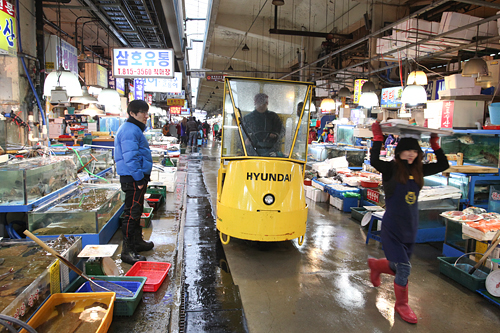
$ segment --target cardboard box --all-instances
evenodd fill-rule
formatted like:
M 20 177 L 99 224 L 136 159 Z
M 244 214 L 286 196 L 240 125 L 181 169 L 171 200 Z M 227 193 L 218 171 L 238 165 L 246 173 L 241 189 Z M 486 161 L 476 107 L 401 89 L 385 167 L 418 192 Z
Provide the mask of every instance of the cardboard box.
M 460 74 L 455 74 L 444 77 L 445 81 L 445 88 L 448 89 L 457 89 L 473 87 L 475 86 L 475 79 L 472 77 L 464 77 Z

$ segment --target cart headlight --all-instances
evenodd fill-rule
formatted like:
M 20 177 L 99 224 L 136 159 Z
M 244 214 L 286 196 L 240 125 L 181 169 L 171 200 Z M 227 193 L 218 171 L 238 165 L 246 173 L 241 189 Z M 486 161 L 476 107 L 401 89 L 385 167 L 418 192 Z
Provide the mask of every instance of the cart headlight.
M 264 200 L 263 200 L 266 205 L 272 205 L 274 203 L 275 199 L 273 195 L 272 194 L 268 194 L 264 196 Z

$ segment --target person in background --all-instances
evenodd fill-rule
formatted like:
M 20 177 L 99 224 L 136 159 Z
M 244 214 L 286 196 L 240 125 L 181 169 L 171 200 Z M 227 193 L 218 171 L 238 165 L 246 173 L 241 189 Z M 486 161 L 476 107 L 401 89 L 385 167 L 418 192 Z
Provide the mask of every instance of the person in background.
M 219 130 L 219 125 L 218 123 L 214 123 L 213 128 L 213 138 L 214 140 L 217 139 L 218 134 Z
M 179 122 L 177 122 L 176 125 L 176 134 L 178 139 L 178 143 L 182 142 L 181 141 L 181 135 L 182 131 L 181 130 L 181 126 Z
M 317 132 L 316 128 L 312 127 L 309 128 L 308 139 L 308 144 L 311 144 L 312 142 L 317 140 Z
M 327 139 L 326 142 L 330 143 L 334 143 L 334 128 L 332 127 L 330 127 L 328 131 Z
M 195 116 L 191 117 L 186 126 L 189 137 L 188 146 L 193 147 L 193 146 L 197 146 L 198 124 L 194 117 Z
M 186 144 L 187 146 L 188 141 L 187 124 L 187 118 L 185 117 L 184 116 L 181 122 L 181 143 Z
M 144 197 L 150 177 L 153 162 L 148 142 L 143 133 L 146 127 L 148 116 L 149 105 L 144 100 L 135 100 L 129 103 L 127 110 L 129 117 L 125 123 L 120 127 L 116 135 L 114 146 L 115 150 L 114 156 L 116 165 L 116 170 L 120 177 L 121 189 L 125 193 L 124 216 L 121 229 L 123 236 L 123 242 L 121 256 L 122 261 L 132 265 L 138 261 L 146 261 L 145 257 L 137 253 L 151 250 L 154 246 L 153 242 L 143 240 L 142 230 L 140 223 L 140 219 L 143 212 Z
M 170 136 L 169 125 L 168 120 L 164 126 L 163 124 L 162 130 L 162 134 L 165 136 Z
M 414 248 L 418 227 L 418 200 L 419 192 L 424 183 L 424 177 L 444 171 L 449 167 L 448 161 L 443 151 L 438 144 L 438 138 L 435 134 L 431 135 L 430 144 L 437 158 L 437 163 L 423 164 L 423 153 L 416 138 L 408 137 L 402 137 L 396 147 L 394 160 L 390 162 L 383 161 L 379 158 L 383 140 L 383 135 L 378 120 L 372 124 L 373 140 L 370 162 L 375 169 L 382 173 L 383 186 L 385 193 L 386 210 L 383 216 L 381 234 L 383 249 L 386 258 L 379 259 L 369 258 L 368 262 L 371 283 L 377 288 L 380 284 L 380 273 L 395 275 L 394 290 L 396 298 L 395 311 L 408 323 L 417 323 L 417 317 L 408 304 L 408 279 L 411 268 L 410 260 Z
M 399 136 L 394 134 L 389 134 L 386 140 L 385 141 L 384 146 L 386 147 L 390 145 L 396 145 L 399 141 Z

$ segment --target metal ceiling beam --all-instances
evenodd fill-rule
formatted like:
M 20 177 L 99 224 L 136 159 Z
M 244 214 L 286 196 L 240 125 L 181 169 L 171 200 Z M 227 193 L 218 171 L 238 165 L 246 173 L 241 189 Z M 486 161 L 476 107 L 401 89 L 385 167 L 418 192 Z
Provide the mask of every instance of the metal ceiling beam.
M 48 5 L 44 4 L 43 7 L 44 8 L 49 8 L 58 9 L 65 10 L 63 9 L 70 10 L 87 10 L 87 11 L 91 10 L 91 8 L 87 6 L 83 6 L 65 5 Z
M 350 49 L 374 37 L 378 36 L 384 32 L 389 30 L 401 23 L 407 22 L 406 21 L 411 18 L 414 18 L 430 10 L 450 1 L 451 0 L 439 0 L 397 21 L 363 37 L 337 50 L 310 63 L 279 78 L 279 79 L 283 79 L 324 60 L 325 60 L 337 54 Z
M 129 42 L 122 36 L 122 34 L 117 31 L 114 26 L 106 17 L 106 16 L 101 13 L 99 9 L 92 1 L 93 0 L 80 0 L 87 4 L 90 9 L 98 18 L 102 20 L 102 21 L 116 37 L 124 46 L 130 46 Z

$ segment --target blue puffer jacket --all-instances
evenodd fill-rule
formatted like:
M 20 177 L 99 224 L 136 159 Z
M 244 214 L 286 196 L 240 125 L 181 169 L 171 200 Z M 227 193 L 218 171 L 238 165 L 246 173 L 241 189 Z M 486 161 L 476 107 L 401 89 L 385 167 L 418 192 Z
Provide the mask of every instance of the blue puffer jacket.
M 115 138 L 115 150 L 114 155 L 117 173 L 121 176 L 121 182 L 136 181 L 138 185 L 144 184 L 144 178 L 147 177 L 148 179 L 152 169 L 152 157 L 149 145 L 143 133 L 145 125 L 130 117 L 119 129 Z

